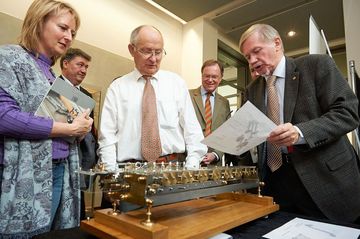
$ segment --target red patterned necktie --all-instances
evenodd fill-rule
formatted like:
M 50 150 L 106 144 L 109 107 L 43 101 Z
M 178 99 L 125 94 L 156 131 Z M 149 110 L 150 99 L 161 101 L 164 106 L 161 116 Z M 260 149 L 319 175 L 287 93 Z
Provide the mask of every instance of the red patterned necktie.
M 276 76 L 272 75 L 274 76 L 269 77 L 266 83 L 267 87 L 267 116 L 277 125 L 281 124 L 280 123 L 280 108 L 278 98 L 278 96 L 275 84 L 276 82 Z M 267 163 L 272 172 L 276 171 L 282 164 L 282 159 L 281 150 L 280 146 L 275 145 L 268 142 L 267 145 Z
M 212 115 L 212 111 L 210 99 L 211 93 L 208 92 L 207 95 L 207 97 L 205 101 L 205 133 L 205 137 L 209 135 L 211 133 Z
M 150 80 L 150 77 L 143 77 L 146 81 L 143 93 L 142 106 L 142 120 L 141 143 L 141 152 L 144 159 L 150 162 L 154 162 L 160 157 L 162 149 L 161 148 L 161 143 L 160 139 L 158 121 L 157 114 L 156 97 L 155 92 Z

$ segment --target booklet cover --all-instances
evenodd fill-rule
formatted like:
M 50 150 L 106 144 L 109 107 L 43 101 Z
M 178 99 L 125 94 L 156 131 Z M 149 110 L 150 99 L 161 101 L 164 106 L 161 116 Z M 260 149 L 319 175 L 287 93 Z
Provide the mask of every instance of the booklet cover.
M 52 85 L 39 107 L 35 113 L 35 115 L 46 117 L 53 119 L 54 121 L 66 123 L 71 123 L 77 115 L 89 108 L 92 112 L 95 106 L 95 101 L 90 97 L 85 94 L 73 86 L 61 79 L 57 78 Z M 64 139 L 73 144 L 75 137 L 67 137 Z

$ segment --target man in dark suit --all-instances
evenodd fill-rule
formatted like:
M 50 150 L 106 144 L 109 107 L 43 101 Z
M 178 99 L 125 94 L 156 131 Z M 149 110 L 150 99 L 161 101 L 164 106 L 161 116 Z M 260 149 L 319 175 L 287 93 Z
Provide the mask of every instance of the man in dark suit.
M 208 92 L 210 95 L 210 99 L 209 97 L 212 112 L 211 113 L 211 124 L 209 133 L 216 129 L 227 120 L 231 116 L 230 111 L 229 101 L 224 97 L 217 93 L 216 90 L 222 79 L 224 70 L 223 66 L 218 61 L 214 60 L 206 60 L 201 68 L 202 78 L 202 85 L 195 89 L 189 91 L 196 115 L 205 136 L 207 136 L 206 129 L 205 104 Z M 221 164 L 221 161 L 223 154 L 221 151 L 209 148 L 208 152 L 205 156 L 202 162 L 204 165 L 219 163 Z
M 82 92 L 90 97 L 92 97 L 90 93 L 84 88 L 80 86 L 86 76 L 90 61 L 92 57 L 80 49 L 75 48 L 71 48 L 60 58 L 60 65 L 62 73 L 59 77 L 80 90 Z M 94 167 L 97 161 L 97 156 L 96 152 L 97 148 L 97 133 L 93 123 L 92 129 L 79 144 L 79 159 L 80 165 L 83 170 L 88 170 Z M 81 209 L 81 219 L 85 219 L 85 213 L 84 196 L 82 192 Z M 93 112 L 91 112 L 90 117 L 93 118 Z
M 266 103 L 269 92 L 265 83 L 275 77 L 275 90 L 277 91 L 280 123 L 270 134 L 265 143 L 258 146 L 259 166 L 260 174 L 265 183 L 264 192 L 268 195 L 273 196 L 276 202 L 280 204 L 280 209 L 319 218 L 326 218 L 350 222 L 356 221 L 360 215 L 360 176 L 357 156 L 346 135 L 358 126 L 359 122 L 358 111 L 358 102 L 356 97 L 331 58 L 325 55 L 309 55 L 293 59 L 284 56 L 282 41 L 278 32 L 271 26 L 264 24 L 255 24 L 245 31 L 241 37 L 239 45 L 242 53 L 248 61 L 251 68 L 255 69 L 261 76 L 252 82 L 246 89 L 246 98 L 263 112 L 267 114 L 267 105 L 274 106 L 273 102 Z M 273 163 L 276 158 L 267 156 L 271 146 L 275 153 L 276 146 L 280 151 L 280 163 L 275 168 Z

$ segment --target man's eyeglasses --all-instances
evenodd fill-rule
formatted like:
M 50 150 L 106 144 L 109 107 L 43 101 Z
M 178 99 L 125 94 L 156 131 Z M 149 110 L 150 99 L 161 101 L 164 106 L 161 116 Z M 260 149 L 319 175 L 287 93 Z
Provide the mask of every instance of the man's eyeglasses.
M 165 49 L 140 49 L 133 45 L 134 49 L 139 53 L 145 58 L 147 59 L 152 57 L 154 55 L 157 59 L 161 59 L 162 57 L 166 55 L 166 53 Z
M 216 80 L 221 78 L 221 76 L 219 75 L 202 75 L 202 78 L 207 79 L 215 79 Z

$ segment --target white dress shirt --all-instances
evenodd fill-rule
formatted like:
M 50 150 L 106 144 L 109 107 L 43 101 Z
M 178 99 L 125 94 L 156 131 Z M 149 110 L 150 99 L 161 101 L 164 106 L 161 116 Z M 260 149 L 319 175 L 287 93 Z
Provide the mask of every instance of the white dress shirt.
M 145 85 L 145 81 L 139 71 L 136 69 L 130 73 L 115 80 L 110 86 L 107 92 L 102 111 L 100 128 L 99 145 L 98 153 L 101 160 L 109 171 L 116 169 L 116 162 L 120 162 L 131 159 L 142 160 L 141 149 L 141 110 L 143 90 Z M 207 151 L 207 147 L 200 142 L 203 138 L 203 134 L 200 126 L 197 120 L 189 94 L 184 80 L 174 73 L 160 70 L 150 79 L 156 94 L 158 119 L 161 143 L 162 147 L 162 155 L 187 152 L 186 167 L 196 169 Z
M 72 85 L 74 84 L 63 75 L 61 75 L 61 76 L 65 82 L 66 82 L 72 86 L 73 86 L 80 90 L 80 85 L 74 86 L 76 85 Z

